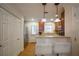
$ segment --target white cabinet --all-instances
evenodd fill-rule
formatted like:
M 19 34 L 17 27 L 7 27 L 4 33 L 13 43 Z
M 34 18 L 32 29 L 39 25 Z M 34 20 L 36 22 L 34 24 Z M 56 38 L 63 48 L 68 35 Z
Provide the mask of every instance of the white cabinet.
M 36 47 L 35 54 L 39 56 L 42 55 L 48 56 L 52 56 L 53 54 L 53 46 L 54 42 L 52 38 L 44 37 L 40 38 L 42 37 L 36 37 Z
M 62 36 L 64 37 L 60 36 L 56 36 L 58 37 L 52 36 L 47 36 L 49 37 L 45 36 L 47 37 L 43 36 L 42 37 L 38 36 L 40 37 L 36 37 L 36 47 L 35 54 L 39 56 L 41 55 L 48 56 L 53 56 L 58 54 L 61 55 L 62 54 L 63 55 L 67 55 L 65 56 L 70 55 L 71 55 L 71 41 L 70 37 L 66 37 Z
M 23 20 L 19 19 L 6 11 L 4 9 L 0 8 L 0 55 L 8 56 L 9 55 L 10 56 L 11 55 L 12 56 L 13 55 L 14 56 L 14 55 L 18 55 L 23 50 L 23 37 L 22 37 L 22 33 L 24 32 L 21 30 L 23 27 L 22 27 L 23 25 L 22 24 L 23 24 Z M 21 25 L 22 25 L 22 26 Z

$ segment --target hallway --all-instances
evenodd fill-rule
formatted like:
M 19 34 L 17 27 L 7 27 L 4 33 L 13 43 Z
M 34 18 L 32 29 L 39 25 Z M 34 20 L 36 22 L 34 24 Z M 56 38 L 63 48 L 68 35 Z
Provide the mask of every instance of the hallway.
M 23 52 L 21 52 L 19 56 L 34 56 L 35 54 L 35 43 L 28 43 L 27 47 L 26 45 Z

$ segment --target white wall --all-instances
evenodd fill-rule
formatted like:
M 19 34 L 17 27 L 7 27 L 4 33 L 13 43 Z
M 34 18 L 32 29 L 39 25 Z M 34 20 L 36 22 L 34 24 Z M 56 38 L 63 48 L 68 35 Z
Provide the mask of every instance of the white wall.
M 32 31 L 31 26 L 32 22 L 27 22 L 26 25 L 28 28 L 28 42 L 36 42 L 35 39 L 35 35 L 32 35 Z
M 29 36 L 28 38 L 29 34 L 28 36 L 29 31 L 28 33 L 29 30 L 28 29 L 27 22 L 24 22 L 24 41 L 25 43 L 28 42 Z
M 71 35 L 72 31 L 72 6 L 68 5 L 66 5 L 64 6 L 65 10 L 65 36 L 73 36 Z
M 77 4 L 70 4 L 72 5 L 67 5 L 63 6 L 65 7 L 65 36 L 67 36 L 71 37 L 72 45 L 72 55 L 79 55 L 79 50 L 78 52 L 79 48 L 79 33 L 78 35 L 79 31 L 79 25 L 78 27 L 79 23 L 79 10 L 78 12 L 79 8 Z

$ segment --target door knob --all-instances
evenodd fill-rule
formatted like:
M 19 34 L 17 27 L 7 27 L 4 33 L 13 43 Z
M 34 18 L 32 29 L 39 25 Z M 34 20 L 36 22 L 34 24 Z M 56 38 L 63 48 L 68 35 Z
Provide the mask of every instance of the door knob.
M 0 45 L 1 48 L 3 46 L 1 45 Z
M 77 40 L 75 36 L 74 40 L 76 41 Z

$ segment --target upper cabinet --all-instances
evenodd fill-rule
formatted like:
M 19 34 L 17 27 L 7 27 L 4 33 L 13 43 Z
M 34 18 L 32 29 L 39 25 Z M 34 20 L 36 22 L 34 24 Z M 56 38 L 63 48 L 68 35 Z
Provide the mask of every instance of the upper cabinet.
M 64 26 L 65 22 L 65 10 L 63 6 L 60 10 L 62 11 L 59 13 L 60 18 L 59 16 L 60 22 L 55 22 L 55 28 L 56 34 L 63 36 L 65 35 L 65 24 Z

